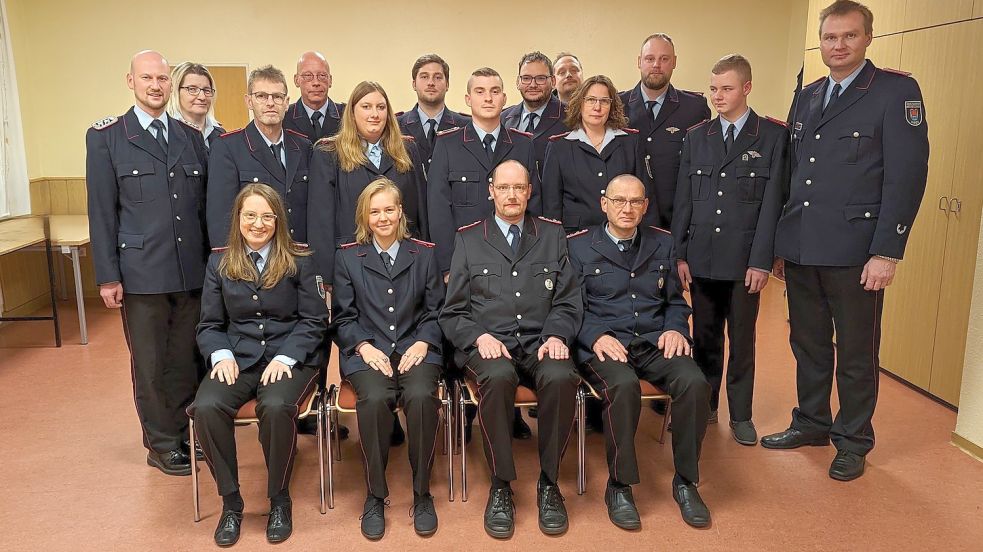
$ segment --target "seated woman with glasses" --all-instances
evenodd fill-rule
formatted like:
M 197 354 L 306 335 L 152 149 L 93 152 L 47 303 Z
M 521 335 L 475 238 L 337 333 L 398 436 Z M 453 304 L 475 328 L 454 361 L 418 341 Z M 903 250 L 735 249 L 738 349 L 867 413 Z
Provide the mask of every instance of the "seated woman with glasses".
M 355 208 L 355 242 L 341 246 L 336 255 L 332 300 L 335 317 L 332 325 L 339 349 L 341 375 L 353 386 L 357 396 L 356 411 L 368 487 L 361 522 L 362 535 L 371 540 L 381 539 L 385 532 L 384 512 L 389 492 L 385 475 L 396 406 L 402 407 L 407 423 L 409 459 L 413 474 L 413 505 L 414 529 L 422 536 L 432 535 L 437 530 L 437 519 L 429 486 L 439 415 L 438 384 L 442 376 L 441 331 L 436 320 L 444 302 L 445 288 L 434 254 L 433 244 L 410 238 L 399 187 L 389 179 L 379 178 L 368 184 L 358 196 Z
M 327 315 L 323 284 L 311 256 L 291 240 L 284 222 L 286 213 L 278 192 L 264 183 L 250 183 L 241 190 L 233 203 L 233 224 L 228 237 L 228 246 L 212 254 L 208 262 L 201 302 L 201 316 L 197 331 L 198 347 L 211 366 L 209 376 L 202 381 L 188 413 L 194 417 L 196 435 L 224 503 L 214 538 L 218 546 L 229 546 L 238 541 L 244 506 L 239 483 L 233 419 L 241 406 L 255 397 L 261 443 L 268 471 L 267 493 L 271 503 L 266 533 L 269 543 L 286 541 L 292 531 L 291 501 L 288 490 L 295 454 L 297 435 L 296 417 L 304 399 L 316 385 L 316 375 L 322 367 L 321 342 L 326 331 Z
M 606 218 L 600 207 L 600 197 L 604 195 L 606 186 L 613 178 L 622 174 L 640 175 L 640 167 L 636 160 L 637 130 L 628 128 L 623 105 L 611 80 L 602 74 L 586 79 L 574 94 L 568 106 L 566 124 L 572 131 L 550 137 L 543 171 L 542 194 L 544 216 L 561 221 L 567 233 L 605 222 Z
M 213 104 L 216 97 L 216 91 L 210 71 L 203 65 L 191 62 L 185 62 L 173 68 L 171 75 L 173 86 L 167 108 L 170 116 L 191 124 L 199 129 L 203 134 L 206 146 L 210 147 L 212 141 L 217 137 L 226 132 L 214 118 Z

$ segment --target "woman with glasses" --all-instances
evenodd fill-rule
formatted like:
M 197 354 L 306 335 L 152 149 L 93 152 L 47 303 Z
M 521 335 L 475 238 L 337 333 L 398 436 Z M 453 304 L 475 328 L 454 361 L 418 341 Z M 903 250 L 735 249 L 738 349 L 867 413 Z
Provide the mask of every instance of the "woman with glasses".
M 414 528 L 421 536 L 433 535 L 437 528 L 437 519 L 429 486 L 439 415 L 438 383 L 441 377 L 441 352 L 442 334 L 436 319 L 444 301 L 445 288 L 434 254 L 433 244 L 410 238 L 399 186 L 384 177 L 370 182 L 360 193 L 355 204 L 355 242 L 341 246 L 335 261 L 333 301 L 335 339 L 340 351 L 340 370 L 343 377 L 353 385 L 357 396 L 356 411 L 368 487 L 361 522 L 362 535 L 371 540 L 381 539 L 385 531 L 385 508 L 389 494 L 385 475 L 396 406 L 402 407 L 407 423 L 409 458 L 413 474 L 413 506 Z
M 310 254 L 292 241 L 284 223 L 286 211 L 278 193 L 265 183 L 246 184 L 234 200 L 228 246 L 212 254 L 208 262 L 201 302 L 201 315 L 197 330 L 197 343 L 210 368 L 209 376 L 202 381 L 189 412 L 194 418 L 196 435 L 224 503 L 214 537 L 218 546 L 229 546 L 238 541 L 244 506 L 239 484 L 233 419 L 240 407 L 255 396 L 260 438 L 268 472 L 267 493 L 271 503 L 266 532 L 268 542 L 284 542 L 292 532 L 291 500 L 288 492 L 297 439 L 296 417 L 302 401 L 316 385 L 316 374 L 323 363 L 320 350 L 328 319 L 323 284 Z
M 603 74 L 587 78 L 574 94 L 567 110 L 566 124 L 572 131 L 551 137 L 547 148 L 542 187 L 543 208 L 545 216 L 560 220 L 568 233 L 604 222 L 606 218 L 600 207 L 600 200 L 608 183 L 615 177 L 624 174 L 638 175 L 638 164 L 636 160 L 637 130 L 628 128 L 623 105 L 611 80 Z
M 191 124 L 199 129 L 203 134 L 206 146 L 210 147 L 213 140 L 226 132 L 215 119 L 213 105 L 216 95 L 216 91 L 212 77 L 208 69 L 203 65 L 191 62 L 185 62 L 173 68 L 171 75 L 172 83 L 176 84 L 172 89 L 167 109 L 171 116 Z

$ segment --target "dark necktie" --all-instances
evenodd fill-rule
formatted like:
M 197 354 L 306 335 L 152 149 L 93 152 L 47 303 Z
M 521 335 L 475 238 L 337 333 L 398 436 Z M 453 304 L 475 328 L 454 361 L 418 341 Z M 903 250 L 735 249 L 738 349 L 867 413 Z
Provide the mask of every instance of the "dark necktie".
M 311 120 L 314 130 L 314 140 L 319 139 L 322 131 L 321 119 L 323 118 L 323 114 L 319 111 L 315 111 L 311 116 Z
M 729 153 L 734 143 L 735 135 L 734 137 L 735 130 L 735 126 L 732 122 L 728 127 L 726 133 L 725 140 L 724 138 L 725 153 Z
M 393 260 L 391 256 L 388 252 L 384 251 L 380 253 L 380 254 L 386 268 L 390 273 L 393 265 Z
M 538 114 L 534 113 L 530 113 L 527 118 L 527 124 L 525 130 L 526 132 L 533 133 L 536 125 L 536 119 L 538 118 Z
M 154 119 L 150 126 L 156 129 L 156 140 L 157 142 L 165 153 L 168 151 L 168 146 L 167 141 L 164 135 L 164 126 L 162 122 L 158 119 Z
M 631 247 L 632 241 L 631 239 L 626 239 L 624 240 L 618 240 L 617 243 L 619 250 L 625 253 L 629 251 Z
M 429 126 L 426 137 L 432 147 L 435 141 L 437 121 L 433 119 L 428 119 L 426 122 Z
M 274 157 L 277 162 L 283 166 L 283 162 L 281 157 L 282 143 L 278 144 L 271 144 L 270 147 Z
M 653 110 L 656 105 L 658 105 L 658 101 L 646 101 L 645 106 L 652 122 L 654 124 L 656 116 Z
M 258 273 L 262 272 L 260 268 L 259 264 L 262 258 L 259 252 L 254 251 L 249 253 L 249 255 L 252 260 L 253 261 Z
M 826 106 L 823 110 L 823 114 L 836 102 L 840 95 L 841 90 L 841 86 L 839 83 L 835 83 L 832 89 L 831 95 Z
M 508 234 L 513 237 L 510 245 L 511 249 L 514 254 L 518 252 L 520 239 L 520 231 L 518 226 L 513 224 L 508 228 Z
M 496 138 L 491 134 L 486 134 L 484 138 L 483 137 L 483 142 L 484 148 L 490 160 L 493 155 L 492 145 Z

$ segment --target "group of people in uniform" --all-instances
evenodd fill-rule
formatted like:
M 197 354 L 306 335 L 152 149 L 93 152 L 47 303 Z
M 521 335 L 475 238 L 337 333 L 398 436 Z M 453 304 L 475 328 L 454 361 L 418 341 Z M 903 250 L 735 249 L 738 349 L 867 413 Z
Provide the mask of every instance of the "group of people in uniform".
M 226 133 L 211 114 L 216 88 L 206 67 L 188 62 L 171 69 L 159 52 L 135 54 L 126 78 L 136 104 L 122 116 L 97 121 L 86 135 L 91 243 L 100 295 L 108 308 L 119 308 L 131 357 L 134 396 L 149 464 L 170 475 L 190 475 L 192 453 L 206 460 L 224 502 L 214 541 L 224 547 L 237 542 L 243 518 L 233 424 L 238 408 L 254 397 L 268 472 L 268 541 L 281 543 L 293 532 L 289 486 L 296 449 L 300 401 L 325 380 L 332 343 L 337 344 L 341 374 L 353 386 L 367 489 L 360 525 L 366 539 L 383 538 L 388 492 L 385 473 L 391 446 L 407 442 L 413 477 L 414 528 L 422 536 L 438 528 L 430 483 L 443 377 L 467 378 L 476 390 L 476 415 L 491 480 L 483 527 L 494 538 L 509 538 L 515 527 L 513 439 L 531 436 L 514 402 L 519 384 L 535 391 L 540 473 L 537 484 L 538 526 L 549 536 L 565 533 L 569 521 L 558 482 L 559 465 L 574 427 L 577 388 L 585 381 L 596 391 L 609 471 L 604 499 L 611 522 L 628 531 L 642 527 L 631 486 L 641 481 L 634 444 L 641 408 L 640 379 L 669 393 L 675 474 L 670 489 L 686 524 L 706 528 L 712 517 L 698 490 L 700 449 L 708 424 L 717 423 L 727 334 L 727 417 L 734 440 L 749 447 L 760 442 L 751 416 L 759 294 L 773 275 L 786 281 L 798 397 L 788 429 L 759 439 L 769 449 L 835 445 L 829 476 L 845 482 L 861 476 L 875 437 L 871 423 L 876 401 L 881 310 L 924 192 L 928 157 L 927 127 L 919 86 L 908 74 L 876 67 L 864 54 L 872 39 L 873 14 L 859 2 L 838 0 L 820 12 L 820 51 L 830 74 L 797 90 L 787 122 L 760 115 L 748 106 L 752 65 L 738 53 L 722 57 L 710 70 L 708 98 L 671 85 L 676 58 L 673 40 L 662 32 L 645 38 L 637 58 L 641 81 L 623 93 L 604 75 L 585 76 L 575 55 L 523 55 L 515 82 L 522 101 L 508 108 L 502 75 L 487 66 L 470 73 L 464 97 L 471 114 L 454 113 L 445 104 L 451 69 L 438 54 L 421 55 L 410 72 L 419 103 L 397 115 L 379 82 L 361 81 L 343 104 L 328 97 L 333 78 L 324 55 L 309 51 L 300 57 L 293 80 L 302 97 L 291 105 L 285 74 L 269 65 L 250 72 L 245 100 L 253 119 L 245 128 Z M 200 450 L 189 450 L 188 417 L 193 416 Z M 841 409 L 833 418 L 829 397 L 835 376 Z M 393 412 L 404 411 L 406 432 Z

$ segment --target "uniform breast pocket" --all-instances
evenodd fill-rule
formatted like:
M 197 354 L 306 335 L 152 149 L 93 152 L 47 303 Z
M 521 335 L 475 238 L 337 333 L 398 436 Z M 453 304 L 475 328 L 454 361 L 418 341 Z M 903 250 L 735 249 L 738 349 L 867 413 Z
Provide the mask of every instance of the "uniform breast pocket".
M 548 298 L 552 297 L 556 286 L 559 269 L 558 263 L 548 263 L 546 264 L 538 263 L 530 266 L 533 274 L 534 288 L 539 290 L 539 296 Z
M 770 167 L 738 167 L 737 173 L 739 192 L 739 199 L 743 202 L 760 202 L 763 198 L 765 187 L 770 176 Z
M 477 206 L 481 185 L 479 171 L 450 171 L 448 177 L 449 185 L 452 192 L 452 201 L 454 206 L 467 207 Z
M 853 164 L 857 163 L 859 159 L 870 153 L 874 145 L 876 131 L 874 125 L 861 125 L 856 127 L 843 130 L 840 134 L 839 139 L 839 148 L 845 162 L 849 164 Z
M 592 264 L 585 264 L 583 268 L 583 276 L 585 285 L 589 296 L 593 299 L 607 299 L 612 297 L 616 294 L 616 289 L 613 281 L 613 269 L 611 265 L 607 263 L 594 263 Z
M 502 269 L 500 264 L 481 264 L 472 267 L 470 277 L 470 287 L 472 295 L 476 295 L 485 299 L 493 299 L 499 296 L 501 289 L 501 281 Z
M 267 173 L 256 171 L 239 171 L 239 176 L 240 188 L 250 183 L 264 183 L 272 186 L 272 184 Z
M 690 166 L 689 176 L 691 184 L 692 196 L 693 200 L 704 200 L 708 199 L 710 194 L 711 181 L 713 166 Z
M 204 188 L 202 184 L 202 180 L 204 175 L 204 171 L 202 165 L 197 163 L 193 163 L 189 164 L 183 164 L 182 168 L 189 191 L 195 197 L 204 197 Z
M 844 216 L 850 223 L 856 226 L 869 226 L 873 227 L 879 215 L 880 206 L 879 202 L 874 204 L 858 204 L 848 205 L 844 207 Z
M 134 203 L 154 200 L 154 184 L 155 172 L 153 162 L 144 164 L 121 164 L 117 167 L 118 183 L 122 200 Z
M 307 170 L 297 171 L 294 177 L 291 187 L 291 192 L 294 193 L 300 194 L 300 196 L 306 198 L 307 196 L 309 173 Z

